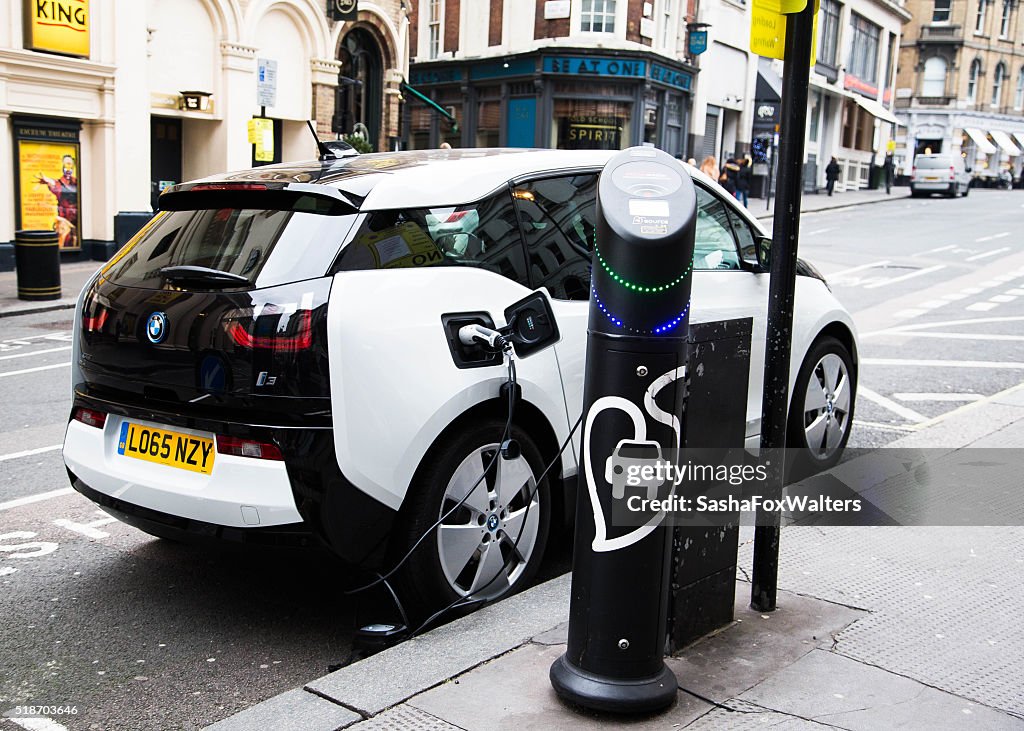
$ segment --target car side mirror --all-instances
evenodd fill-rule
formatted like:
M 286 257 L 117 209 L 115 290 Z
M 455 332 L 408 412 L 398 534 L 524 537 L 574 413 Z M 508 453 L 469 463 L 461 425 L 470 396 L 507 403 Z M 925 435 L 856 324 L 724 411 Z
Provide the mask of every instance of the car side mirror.
M 537 291 L 505 309 L 504 315 L 507 326 L 502 330 L 512 342 L 518 357 L 524 358 L 559 342 L 560 335 L 550 302 L 543 292 Z
M 770 268 L 771 250 L 772 239 L 769 237 L 758 237 L 755 243 L 755 252 L 757 263 L 762 269 L 766 271 Z

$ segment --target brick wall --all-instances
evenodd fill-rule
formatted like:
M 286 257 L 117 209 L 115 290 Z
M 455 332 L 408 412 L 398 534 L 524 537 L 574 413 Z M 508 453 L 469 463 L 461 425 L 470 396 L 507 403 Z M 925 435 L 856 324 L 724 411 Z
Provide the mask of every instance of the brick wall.
M 496 46 L 502 44 L 503 5 L 503 0 L 491 0 L 488 31 L 488 46 Z
M 567 37 L 570 31 L 570 20 L 567 18 L 563 19 L 549 20 L 544 20 L 544 0 L 536 0 L 535 5 L 535 28 L 534 39 L 546 38 Z
M 410 58 L 418 55 L 418 29 L 419 23 L 418 19 L 420 0 L 410 0 L 408 16 L 409 22 L 409 54 Z M 693 2 L 696 0 L 689 0 Z
M 446 0 L 444 10 L 444 31 L 443 50 L 446 52 L 457 52 L 459 48 L 460 14 L 460 0 Z

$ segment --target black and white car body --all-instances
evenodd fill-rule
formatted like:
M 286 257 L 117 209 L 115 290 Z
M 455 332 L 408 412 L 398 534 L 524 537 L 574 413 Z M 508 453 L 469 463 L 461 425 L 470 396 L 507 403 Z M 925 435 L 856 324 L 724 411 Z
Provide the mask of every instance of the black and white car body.
M 76 313 L 74 403 L 63 452 L 73 487 L 118 517 L 154 535 L 324 545 L 348 561 L 387 568 L 429 532 L 409 561 L 403 587 L 411 597 L 435 604 L 466 595 L 497 597 L 522 584 L 537 568 L 550 524 L 570 516 L 580 443 L 578 432 L 540 485 L 536 481 L 568 436 L 581 408 L 597 177 L 610 151 L 453 150 L 364 155 L 340 160 L 270 166 L 176 186 L 161 196 L 161 212 L 105 267 L 83 293 Z M 801 265 L 793 330 L 791 445 L 805 446 L 809 461 L 825 466 L 837 460 L 850 431 L 856 373 L 856 341 L 853 321 L 812 267 Z M 753 255 L 766 234 L 760 225 L 716 184 L 687 166 L 698 186 L 698 215 L 691 318 L 753 317 L 754 338 L 747 396 L 747 434 L 753 444 L 758 436 L 768 277 Z M 502 361 L 457 351 L 445 329 L 446 317 L 468 313 L 501 327 L 505 308 L 540 287 L 550 295 L 562 341 L 517 363 L 521 394 L 511 431 L 523 451 L 513 459 L 494 459 L 507 415 Z

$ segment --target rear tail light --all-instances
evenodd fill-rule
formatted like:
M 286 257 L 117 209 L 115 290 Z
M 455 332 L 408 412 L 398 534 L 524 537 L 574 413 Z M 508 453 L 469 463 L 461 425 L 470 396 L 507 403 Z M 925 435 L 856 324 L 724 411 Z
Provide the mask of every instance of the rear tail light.
M 950 180 L 953 180 L 955 177 L 955 167 L 951 165 L 950 170 Z
M 82 407 L 78 407 L 74 410 L 72 418 L 80 422 L 89 426 L 102 429 L 105 425 L 106 413 Z
M 218 453 L 266 460 L 283 461 L 283 456 L 279 448 L 275 445 L 270 443 L 221 435 L 217 435 L 216 440 Z
M 313 343 L 313 293 L 305 293 L 298 304 L 266 304 L 232 310 L 225 315 L 224 327 L 234 344 L 246 349 L 294 352 L 309 349 Z
M 264 191 L 268 189 L 266 184 L 260 183 L 200 183 L 193 186 L 190 190 L 193 191 Z
M 82 328 L 87 332 L 96 332 L 101 331 L 109 316 L 109 310 L 99 305 L 97 313 L 91 316 L 83 315 L 82 320 Z

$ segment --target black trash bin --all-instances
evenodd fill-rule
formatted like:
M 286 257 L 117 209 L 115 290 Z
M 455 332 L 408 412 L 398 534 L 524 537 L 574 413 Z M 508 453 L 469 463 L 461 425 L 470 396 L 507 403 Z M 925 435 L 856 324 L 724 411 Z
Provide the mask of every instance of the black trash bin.
M 40 230 L 21 230 L 15 232 L 15 254 L 18 298 L 22 300 L 37 301 L 60 299 L 61 295 L 59 238 L 57 232 Z

